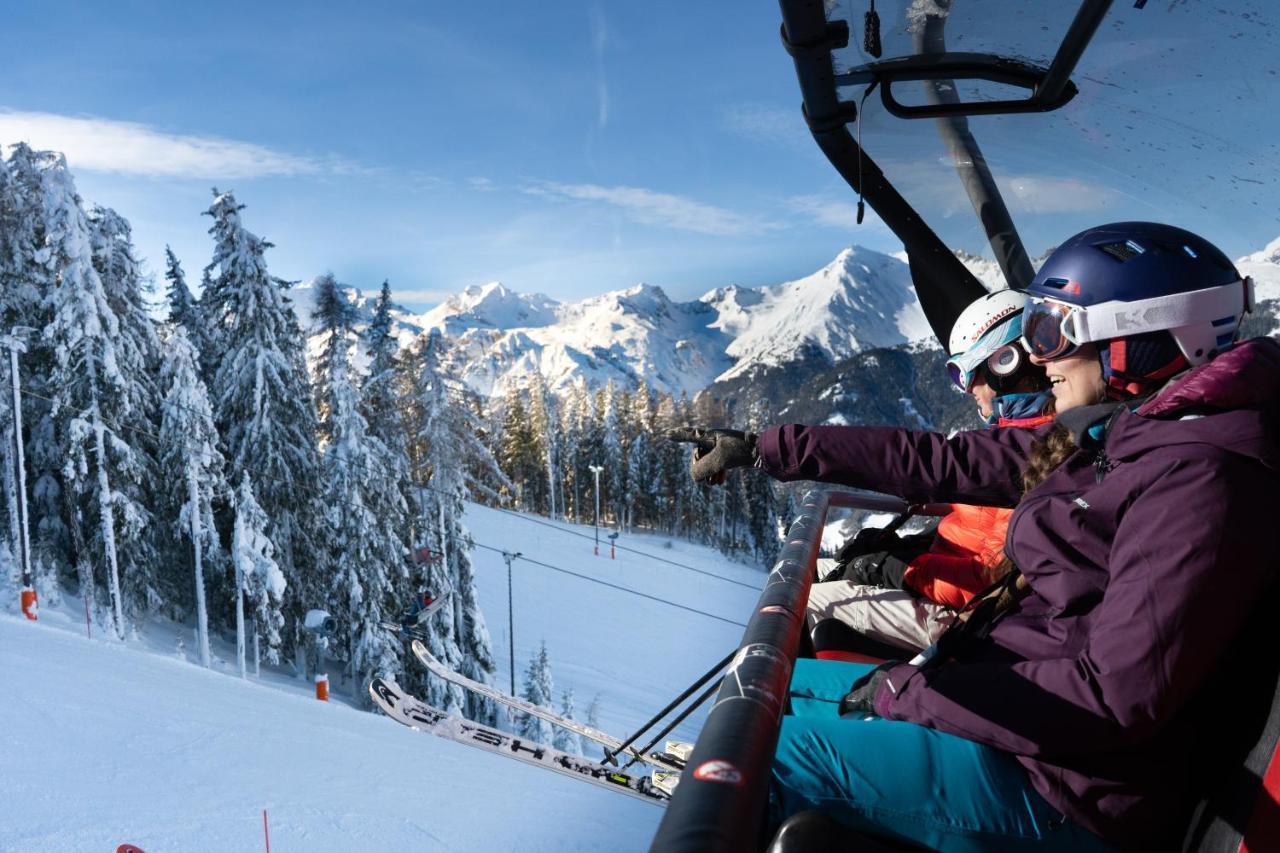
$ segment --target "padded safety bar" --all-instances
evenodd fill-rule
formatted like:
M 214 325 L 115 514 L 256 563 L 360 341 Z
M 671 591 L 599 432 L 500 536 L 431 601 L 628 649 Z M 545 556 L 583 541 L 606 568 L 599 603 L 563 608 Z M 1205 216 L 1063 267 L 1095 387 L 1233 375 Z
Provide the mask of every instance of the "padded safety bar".
M 650 848 L 663 853 L 738 853 L 762 848 L 771 766 L 790 680 L 799 646 L 810 585 L 830 506 L 898 513 L 906 512 L 909 504 L 897 498 L 865 492 L 814 490 L 806 494 L 747 626 L 737 654 L 733 658 L 671 802 Z M 916 514 L 943 514 L 950 506 L 934 504 L 915 508 Z

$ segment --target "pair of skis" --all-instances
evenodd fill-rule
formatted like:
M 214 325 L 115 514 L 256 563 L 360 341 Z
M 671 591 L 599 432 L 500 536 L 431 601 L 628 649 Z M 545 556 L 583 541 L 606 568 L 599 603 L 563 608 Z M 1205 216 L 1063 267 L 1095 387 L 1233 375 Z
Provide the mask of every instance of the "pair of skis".
M 633 747 L 622 750 L 623 742 L 616 737 L 555 713 L 549 709 L 510 695 L 491 686 L 468 678 L 450 669 L 432 655 L 421 640 L 415 638 L 410 645 L 416 657 L 433 675 L 480 695 L 506 705 L 519 712 L 535 717 L 564 728 L 605 747 L 612 753 L 623 752 L 656 767 L 677 773 L 683 770 L 684 762 L 680 756 L 667 752 L 654 752 L 646 755 Z
M 449 682 L 522 712 L 570 730 L 605 747 L 610 754 L 625 753 L 656 768 L 650 777 L 631 775 L 618 768 L 577 756 L 448 714 L 406 693 L 393 682 L 377 679 L 370 686 L 371 697 L 391 718 L 404 725 L 494 753 L 504 755 L 663 806 L 673 792 L 692 745 L 667 741 L 667 752 L 644 754 L 633 747 L 622 750 L 623 742 L 616 737 L 474 680 L 452 670 L 435 658 L 421 641 L 415 638 L 411 645 L 416 657 L 433 674 Z M 389 629 L 404 630 L 401 626 L 388 625 Z
M 393 719 L 403 725 L 493 753 L 509 757 L 658 805 L 664 805 L 671 795 L 648 777 L 627 774 L 610 767 L 443 712 L 405 693 L 395 683 L 381 679 L 374 679 L 369 688 L 373 700 Z

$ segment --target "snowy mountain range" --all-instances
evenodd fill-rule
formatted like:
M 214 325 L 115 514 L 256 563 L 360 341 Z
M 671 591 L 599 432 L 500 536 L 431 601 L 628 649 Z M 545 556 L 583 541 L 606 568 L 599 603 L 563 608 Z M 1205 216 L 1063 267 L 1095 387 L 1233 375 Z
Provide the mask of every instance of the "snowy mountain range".
M 827 367 L 867 349 L 933 341 L 902 258 L 853 246 L 809 276 L 780 284 L 753 288 L 734 285 L 717 288 L 690 302 L 672 301 L 661 287 L 644 284 L 574 302 L 561 302 L 545 295 L 519 293 L 498 282 L 469 287 L 424 314 L 395 309 L 396 331 L 404 344 L 429 329 L 439 329 L 452 343 L 452 368 L 480 395 L 498 394 L 538 370 L 554 391 L 563 391 L 580 379 L 595 387 L 611 380 L 627 388 L 645 381 L 655 390 L 692 396 L 712 385 L 798 362 Z M 1259 300 L 1280 298 L 1280 238 L 1238 261 L 1240 270 L 1255 277 Z M 1001 284 L 1000 270 L 992 260 L 958 252 L 961 261 L 990 288 Z M 352 287 L 347 290 L 362 323 L 371 317 L 375 297 Z M 293 290 L 304 323 L 310 315 L 311 281 Z

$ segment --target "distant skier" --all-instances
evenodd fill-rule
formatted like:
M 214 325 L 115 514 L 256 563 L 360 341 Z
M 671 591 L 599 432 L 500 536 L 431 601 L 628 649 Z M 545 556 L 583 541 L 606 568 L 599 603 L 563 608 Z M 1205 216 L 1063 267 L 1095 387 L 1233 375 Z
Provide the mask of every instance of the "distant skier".
M 430 591 L 420 590 L 418 594 L 414 597 L 410 606 L 400 617 L 400 625 L 404 633 L 411 633 L 422 626 L 427 620 L 432 615 L 443 606 L 448 597 L 447 593 L 439 597 L 434 596 Z

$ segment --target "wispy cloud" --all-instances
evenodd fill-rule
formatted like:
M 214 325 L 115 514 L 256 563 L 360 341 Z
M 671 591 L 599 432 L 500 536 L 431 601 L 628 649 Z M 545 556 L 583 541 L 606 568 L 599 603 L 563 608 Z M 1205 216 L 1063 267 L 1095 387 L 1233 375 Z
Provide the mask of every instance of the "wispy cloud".
M 635 187 L 539 182 L 524 186 L 522 190 L 528 194 L 605 204 L 620 209 L 635 221 L 645 224 L 716 236 L 741 236 L 757 234 L 777 228 L 776 224 L 684 197 Z
M 1121 194 L 1106 186 L 1079 180 L 1030 175 L 997 178 L 997 183 L 1009 207 L 1015 212 L 1042 214 L 1086 211 L 1102 209 L 1116 203 L 1122 198 Z
M 812 149 L 816 150 L 799 108 L 786 109 L 776 106 L 744 103 L 725 106 L 719 112 L 721 126 L 730 133 L 779 147 Z
M 596 65 L 597 125 L 602 128 L 607 125 L 609 117 L 609 94 L 607 80 L 604 69 L 605 52 L 608 40 L 608 28 L 602 7 L 594 6 L 591 10 L 591 43 Z
M 143 124 L 86 116 L 69 116 L 36 112 L 23 112 L 0 109 L 0 143 L 26 142 L 36 148 L 57 150 L 64 153 L 73 168 L 111 173 L 174 178 L 228 179 L 280 176 L 366 173 L 364 169 L 343 160 L 294 155 L 251 143 L 215 137 L 174 134 L 158 130 Z
M 1012 214 L 1055 214 L 1096 211 L 1113 206 L 1123 200 L 1123 194 L 1101 183 L 1044 174 L 997 175 L 996 183 Z M 890 160 L 886 158 L 881 165 L 905 198 L 927 218 L 933 215 L 969 215 L 971 208 L 969 199 L 950 162 L 943 159 Z
M 813 223 L 826 227 L 848 230 L 858 227 L 867 228 L 885 228 L 882 221 L 868 205 L 865 209 L 864 223 L 860 226 L 857 225 L 856 199 L 839 199 L 818 195 L 795 195 L 786 199 L 786 205 L 789 210 L 808 219 Z

